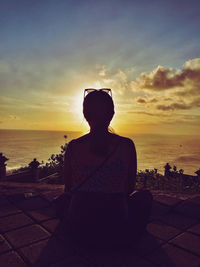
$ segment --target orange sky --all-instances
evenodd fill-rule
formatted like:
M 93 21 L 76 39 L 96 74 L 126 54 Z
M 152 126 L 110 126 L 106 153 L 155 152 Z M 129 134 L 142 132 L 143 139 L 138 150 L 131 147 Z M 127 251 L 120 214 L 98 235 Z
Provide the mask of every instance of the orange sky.
M 178 0 L 160 1 L 127 1 L 125 6 L 123 1 L 67 1 L 61 0 L 57 2 L 51 1 L 15 1 L 5 2 L 0 9 L 1 23 L 0 72 L 0 129 L 22 129 L 87 131 L 88 127 L 83 118 L 82 111 L 83 92 L 84 88 L 92 87 L 96 88 L 107 87 L 112 89 L 116 113 L 112 125 L 116 132 L 123 133 L 192 134 L 199 134 L 200 128 L 200 45 L 199 28 L 200 24 L 199 5 L 198 1 L 181 1 L 181 7 Z
M 8 129 L 27 129 L 83 131 L 84 132 L 88 130 L 88 126 L 82 114 L 83 88 L 93 87 L 96 88 L 107 87 L 112 88 L 115 105 L 115 115 L 111 125 L 116 132 L 131 133 L 185 134 L 198 134 L 200 129 L 199 119 L 200 117 L 199 111 L 200 103 L 199 93 L 200 71 L 200 59 L 197 58 L 192 60 L 187 61 L 181 69 L 172 69 L 161 67 L 160 66 L 148 73 L 142 73 L 136 78 L 130 81 L 127 72 L 120 70 L 111 75 L 104 65 L 95 70 L 93 76 L 84 77 L 83 82 L 81 79 L 74 83 L 71 90 L 67 89 L 68 83 L 65 79 L 61 79 L 58 90 L 60 89 L 59 93 L 51 92 L 32 92 L 32 96 L 28 100 L 15 97 L 1 97 L 4 109 L 8 111 L 8 118 L 1 118 L 1 128 Z

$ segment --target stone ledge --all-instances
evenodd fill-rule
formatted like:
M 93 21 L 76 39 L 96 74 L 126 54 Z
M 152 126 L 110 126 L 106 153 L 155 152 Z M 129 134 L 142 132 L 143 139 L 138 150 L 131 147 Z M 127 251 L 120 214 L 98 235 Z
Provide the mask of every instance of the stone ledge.
M 139 267 L 166 266 L 197 267 L 200 262 L 200 219 L 198 212 L 200 209 L 200 194 L 190 195 L 173 192 L 152 191 L 154 198 L 153 210 L 150 223 L 147 228 L 149 232 L 144 235 L 138 248 L 131 248 L 119 251 L 89 250 L 72 245 L 67 239 L 60 236 L 64 235 L 60 231 L 60 223 L 56 217 L 53 208 L 50 204 L 51 200 L 63 192 L 63 186 L 39 184 L 25 184 L 0 182 L 0 201 L 0 238 L 0 266 L 19 267 L 29 266 L 41 267 L 50 266 L 54 267 L 71 266 L 116 266 L 130 267 L 135 266 Z M 26 199 L 23 194 L 31 191 L 32 197 Z
M 191 233 L 183 232 L 185 233 L 183 233 L 175 238 L 171 240 L 170 239 L 170 243 L 172 243 L 180 247 L 192 252 L 197 255 L 200 256 L 200 236 L 195 235 Z
M 18 228 L 21 227 L 31 224 L 33 224 L 33 222 L 30 217 L 27 216 L 23 213 L 18 213 L 18 214 L 6 216 L 7 217 L 0 218 L 0 232 L 4 233 Z
M 156 251 L 150 255 L 147 256 L 149 260 L 150 260 L 156 264 L 156 265 L 161 266 L 174 267 L 178 266 L 185 267 L 198 267 L 198 266 L 200 263 L 200 257 L 198 257 L 182 249 L 181 249 L 169 244 L 166 244 L 164 245 Z
M 28 266 L 19 255 L 19 254 L 13 251 L 7 253 L 6 254 L 0 255 L 0 263 L 2 267 L 8 267 L 6 266 L 13 267 L 26 267 Z
M 8 240 L 13 246 L 13 247 L 17 248 L 25 246 L 37 241 L 44 239 L 49 237 L 49 234 L 45 229 L 38 225 L 34 224 L 35 225 L 28 226 L 12 231 L 8 232 L 4 234 L 5 236 Z

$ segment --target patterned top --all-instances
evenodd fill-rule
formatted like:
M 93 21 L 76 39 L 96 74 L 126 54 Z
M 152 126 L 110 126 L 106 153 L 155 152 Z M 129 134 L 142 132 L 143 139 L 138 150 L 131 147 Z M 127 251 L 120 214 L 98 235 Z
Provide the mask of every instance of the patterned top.
M 112 134 L 112 141 L 109 145 L 109 149 L 108 154 L 110 155 L 107 161 L 98 169 L 107 156 L 101 157 L 94 155 L 90 150 L 90 142 L 89 135 L 86 135 L 72 141 L 68 144 L 65 156 L 64 177 L 66 188 L 66 190 L 85 192 L 102 192 L 107 193 L 128 192 L 132 192 L 134 189 L 136 177 L 137 164 L 135 147 L 133 142 L 131 139 Z

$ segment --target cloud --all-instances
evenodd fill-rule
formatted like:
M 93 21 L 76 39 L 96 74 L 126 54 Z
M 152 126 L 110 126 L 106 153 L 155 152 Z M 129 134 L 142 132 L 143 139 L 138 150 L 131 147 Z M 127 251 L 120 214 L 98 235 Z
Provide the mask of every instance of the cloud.
M 128 113 L 142 115 L 155 116 L 160 116 L 160 114 L 156 114 L 148 112 L 138 111 L 129 111 Z
M 94 75 L 101 85 L 103 87 L 108 87 L 114 89 L 115 94 L 120 95 L 124 95 L 125 91 L 129 88 L 127 73 L 123 70 L 119 69 L 109 68 L 105 67 L 104 65 L 102 66 L 97 65 L 96 68 L 97 76 L 95 73 Z
M 175 162 L 179 163 L 183 163 L 187 162 L 191 163 L 192 162 L 196 163 L 200 163 L 200 161 L 198 157 L 186 156 L 182 156 L 177 158 L 176 157 Z
M 103 76 L 103 78 L 106 74 L 106 70 L 105 66 L 102 66 L 99 71 L 98 75 L 101 76 Z
M 200 98 L 198 98 L 194 99 L 191 103 L 191 105 L 196 107 L 200 107 Z
M 140 97 L 136 99 L 136 102 L 142 104 L 146 104 L 146 100 L 143 98 Z
M 192 97 L 200 94 L 200 85 L 195 86 L 194 84 L 193 87 L 194 88 L 184 90 L 180 90 L 174 93 L 174 95 L 182 97 Z
M 125 82 L 127 81 L 127 75 L 125 74 L 126 73 L 121 70 L 119 70 L 119 76 L 121 79 L 122 80 Z
M 156 109 L 165 111 L 170 110 L 186 110 L 197 107 L 200 107 L 200 97 L 194 99 L 188 103 L 186 103 L 182 101 L 178 103 L 176 102 L 172 103 L 168 105 L 162 105 L 164 104 L 158 105 L 157 104 Z
M 9 120 L 20 120 L 20 117 L 16 115 L 10 114 L 9 116 Z
M 176 109 L 182 110 L 186 110 L 191 108 L 191 105 L 188 105 L 184 103 L 173 103 L 169 105 L 158 105 L 155 107 L 159 110 L 167 111 L 172 110 L 176 110 L 174 109 L 178 110 Z
M 37 92 L 35 93 L 45 92 L 49 95 L 55 96 L 58 95 L 62 96 L 66 94 L 66 90 L 72 92 L 75 86 L 75 83 L 77 87 L 77 75 L 72 72 L 74 71 L 68 69 L 63 65 L 56 62 L 48 61 L 42 61 L 28 60 L 30 61 L 23 60 L 19 62 L 10 59 L 4 61 L 0 59 L 0 89 L 4 95 L 11 95 L 17 98 L 21 97 L 28 100 L 31 94 Z
M 157 103 L 159 100 L 156 98 L 151 98 L 146 102 L 151 103 Z
M 136 100 L 137 103 L 144 104 L 153 103 L 157 103 L 159 100 L 156 98 L 147 98 L 147 99 L 140 97 L 139 96 Z
M 158 105 L 155 107 L 159 110 L 167 111 L 168 110 L 186 110 L 197 107 L 200 107 L 200 98 L 198 98 L 188 103 L 183 103 L 185 102 L 179 103 L 175 103 L 177 102 L 172 103 L 169 105 Z
M 149 74 L 145 72 L 141 73 L 140 77 L 136 78 L 136 80 L 132 82 L 132 86 L 140 89 L 144 89 L 152 91 L 159 92 L 165 90 L 176 88 L 185 89 L 187 88 L 190 92 L 198 94 L 200 91 L 200 58 L 194 58 L 196 59 L 189 60 L 184 64 L 183 68 L 178 70 L 170 68 L 166 68 L 162 66 L 159 66 L 151 72 Z
M 173 99 L 169 97 L 167 97 L 162 100 L 166 101 L 172 101 Z
M 4 124 L 6 122 L 10 122 L 14 123 L 16 121 L 20 121 L 21 120 L 20 116 L 19 116 L 15 114 L 7 114 L 9 115 L 4 115 L 4 116 L 2 119 L 1 117 L 0 124 Z
M 185 68 L 193 70 L 200 69 L 200 58 L 196 58 L 191 60 L 186 61 L 185 65 L 184 63 Z
M 148 74 L 147 73 L 143 73 L 130 84 L 134 86 L 134 92 L 141 92 L 135 101 L 139 104 L 144 105 L 147 110 L 162 111 L 188 110 L 200 107 L 200 58 L 196 58 L 191 60 L 186 61 L 182 69 L 176 69 L 166 68 L 159 66 L 154 70 Z M 157 93 L 155 98 L 155 93 Z

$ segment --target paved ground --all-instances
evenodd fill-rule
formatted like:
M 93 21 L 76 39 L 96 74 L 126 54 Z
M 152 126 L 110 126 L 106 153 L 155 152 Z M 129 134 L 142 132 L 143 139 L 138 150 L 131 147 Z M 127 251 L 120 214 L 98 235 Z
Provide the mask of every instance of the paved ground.
M 51 204 L 51 200 L 56 196 L 62 193 L 63 189 L 62 186 L 11 183 L 1 182 L 0 185 L 0 267 L 19 267 L 32 266 L 41 267 L 45 266 L 56 267 L 76 267 L 97 266 L 102 267 L 107 266 L 111 267 L 124 266 L 142 266 L 146 267 L 159 266 L 175 266 L 186 267 L 200 266 L 200 195 L 187 195 L 157 191 L 153 191 L 154 199 L 152 215 L 147 228 L 148 232 L 144 236 L 138 248 L 116 251 L 89 250 L 70 245 L 67 241 L 62 239 L 62 225 L 56 217 Z M 31 195 L 26 193 L 32 193 L 32 197 Z

